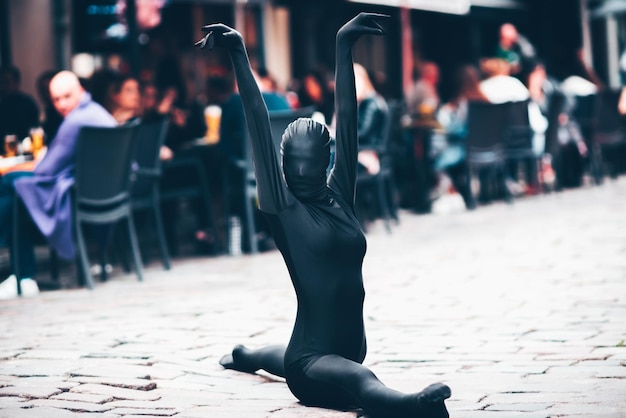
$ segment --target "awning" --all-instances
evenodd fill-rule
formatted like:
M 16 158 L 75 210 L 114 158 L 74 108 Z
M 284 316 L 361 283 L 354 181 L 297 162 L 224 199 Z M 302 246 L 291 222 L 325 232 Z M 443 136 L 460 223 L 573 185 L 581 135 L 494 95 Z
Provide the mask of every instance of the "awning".
M 248 4 L 262 4 L 270 1 L 268 0 L 168 0 L 174 3 L 183 3 L 206 4 L 226 4 L 230 5 L 241 4 L 245 5 Z
M 382 5 L 394 7 L 402 7 L 443 13 L 456 14 L 462 15 L 469 13 L 471 4 L 470 0 L 399 0 L 348 0 L 353 2 L 364 3 Z
M 622 0 L 606 0 L 602 1 L 592 1 L 588 2 L 588 9 L 590 18 L 600 18 L 605 17 L 609 15 L 622 14 L 626 13 L 626 2 Z
M 481 7 L 515 9 L 525 9 L 525 3 L 521 0 L 347 0 L 354 2 L 389 6 L 394 7 L 400 7 L 451 14 L 464 15 L 469 13 L 472 6 Z

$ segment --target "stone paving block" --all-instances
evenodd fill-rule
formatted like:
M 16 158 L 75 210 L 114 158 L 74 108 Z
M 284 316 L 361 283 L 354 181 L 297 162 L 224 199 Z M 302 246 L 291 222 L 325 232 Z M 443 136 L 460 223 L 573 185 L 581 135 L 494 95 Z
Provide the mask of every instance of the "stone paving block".
M 504 418 L 502 411 L 492 411 L 483 410 L 479 411 L 463 411 L 461 418 Z M 548 412 L 522 412 L 506 411 L 506 418 L 514 418 L 518 417 L 529 418 L 548 418 L 557 417 L 552 415 Z M 456 416 L 451 414 L 451 417 Z
M 68 392 L 64 392 L 53 396 L 49 398 L 52 399 L 69 401 L 86 402 L 98 404 L 102 404 L 107 403 L 113 400 L 114 398 L 108 395 L 93 394 L 85 393 Z
M 73 373 L 74 376 L 86 376 L 109 377 L 139 379 L 149 379 L 153 378 L 166 379 L 172 379 L 182 375 L 184 373 L 173 370 L 154 368 L 150 366 L 134 365 L 123 365 L 109 364 L 112 362 L 106 362 L 106 364 L 95 364 L 77 369 Z
M 32 359 L 15 359 L 2 362 L 2 368 L 0 369 L 0 373 L 20 377 L 47 376 L 66 376 L 75 369 L 75 364 L 67 360 L 51 361 Z
M 155 389 L 157 387 L 157 383 L 151 380 L 145 379 L 120 378 L 118 377 L 81 376 L 78 376 L 67 379 L 76 385 L 87 383 L 99 384 L 123 388 L 146 391 Z
M 104 404 L 103 405 L 87 402 L 71 401 L 67 400 L 51 399 L 37 399 L 28 402 L 25 406 L 34 408 L 39 407 L 47 407 L 64 409 L 75 412 L 105 412 L 109 411 L 113 408 Z
M 176 415 L 180 412 L 174 409 L 165 409 L 143 408 L 115 408 L 111 412 L 124 416 L 141 416 L 170 417 Z
M 264 410 L 263 408 L 239 406 L 234 407 L 222 406 L 206 406 L 202 407 L 195 407 L 182 410 L 179 416 L 187 418 L 205 418 L 209 417 L 214 418 L 232 418 L 235 416 L 240 416 L 248 418 L 267 418 L 270 414 L 272 410 Z
M 19 354 L 16 358 L 23 359 L 37 359 L 60 360 L 77 360 L 81 358 L 82 354 L 80 350 L 61 350 L 39 349 L 30 349 L 32 350 L 27 350 Z
M 499 404 L 490 404 L 484 409 L 488 411 L 513 412 L 533 412 L 546 411 L 554 405 L 551 403 L 503 403 Z
M 626 379 L 626 366 L 616 366 L 608 365 L 604 367 L 599 367 L 595 368 L 596 372 L 594 376 L 602 379 L 609 378 L 622 379 Z
M 79 393 L 99 394 L 109 396 L 118 399 L 140 400 L 147 401 L 155 400 L 159 399 L 159 394 L 152 391 L 144 391 L 121 388 L 106 385 L 94 384 L 83 384 L 71 389 L 70 392 Z
M 623 406 L 621 407 L 603 404 L 591 403 L 582 403 L 570 402 L 552 406 L 549 410 L 550 414 L 554 416 L 593 416 L 597 417 L 622 416 L 622 417 L 626 415 L 626 408 Z
M 62 392 L 60 389 L 56 388 L 32 386 L 9 386 L 0 388 L 0 396 L 15 396 L 23 398 L 47 398 Z
M 65 409 L 61 409 L 53 407 L 41 406 L 43 407 L 27 408 L 9 408 L 0 410 L 0 418 L 60 418 L 118 418 L 120 415 L 107 413 L 81 413 L 79 414 Z
M 24 402 L 26 402 L 30 399 L 24 398 L 22 398 L 18 396 L 7 396 L 3 395 L 1 396 L 0 397 L 0 411 L 4 410 L 4 409 L 17 407 L 18 408 L 24 405 Z
M 268 418 L 316 418 L 320 417 L 329 418 L 354 418 L 360 415 L 355 412 L 344 412 L 325 409 L 312 407 L 306 408 L 287 408 L 274 411 L 267 415 Z

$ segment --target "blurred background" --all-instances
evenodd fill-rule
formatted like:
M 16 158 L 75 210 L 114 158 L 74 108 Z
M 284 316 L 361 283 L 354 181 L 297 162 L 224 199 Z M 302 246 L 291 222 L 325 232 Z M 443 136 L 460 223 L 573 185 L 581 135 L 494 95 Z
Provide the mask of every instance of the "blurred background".
M 233 26 L 243 34 L 254 66 L 267 69 L 282 90 L 313 67 L 332 71 L 334 63 L 334 35 L 339 26 L 360 10 L 391 14 L 386 37 L 367 39 L 356 46 L 355 59 L 385 79 L 385 96 L 400 98 L 420 59 L 437 62 L 441 72 L 440 94 L 445 101 L 452 70 L 462 63 L 475 62 L 495 50 L 498 40 L 498 29 L 503 22 L 513 23 L 530 41 L 544 61 L 549 74 L 561 79 L 576 72 L 582 62 L 592 68 L 607 86 L 618 87 L 623 83 L 626 69 L 626 2 L 618 0 L 373 0 L 361 1 L 331 0 L 0 0 L 0 66 L 14 65 L 22 71 L 21 90 L 36 97 L 36 79 L 44 70 L 69 69 L 86 78 L 101 67 L 131 72 L 144 81 L 153 77 L 157 64 L 166 56 L 174 56 L 182 67 L 190 97 L 203 96 L 208 74 L 220 65 L 228 66 L 228 60 L 218 54 L 198 54 L 192 44 L 201 37 L 201 27 L 206 23 L 221 22 Z

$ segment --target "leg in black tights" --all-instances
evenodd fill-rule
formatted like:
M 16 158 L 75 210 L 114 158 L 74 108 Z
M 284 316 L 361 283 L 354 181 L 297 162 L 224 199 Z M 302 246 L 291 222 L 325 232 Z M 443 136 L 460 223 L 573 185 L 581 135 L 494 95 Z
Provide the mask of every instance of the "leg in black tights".
M 286 347 L 282 345 L 268 346 L 255 350 L 251 350 L 241 345 L 236 345 L 233 350 L 232 353 L 221 358 L 220 363 L 224 368 L 249 373 L 253 373 L 260 369 L 264 370 L 279 377 L 285 377 L 284 364 L 284 360 Z
M 332 408 L 352 406 L 361 408 L 372 417 L 417 418 L 449 418 L 444 400 L 451 396 L 449 386 L 441 384 L 434 384 L 417 393 L 405 394 L 392 389 L 384 385 L 371 370 L 361 364 L 336 355 L 325 355 L 313 362 L 304 372 L 304 378 L 299 378 L 290 387 L 305 404 Z M 238 344 L 233 350 L 232 355 L 224 356 L 219 362 L 226 368 L 251 373 L 261 369 L 278 376 L 285 377 L 284 360 L 285 346 L 270 346 L 255 350 L 250 350 Z
M 331 388 L 335 394 L 343 392 L 346 398 L 346 403 L 354 403 L 372 417 L 380 417 L 445 418 L 449 416 L 443 401 L 450 396 L 450 389 L 444 384 L 434 384 L 417 393 L 405 394 L 392 389 L 384 385 L 371 370 L 361 364 L 336 355 L 325 355 L 313 363 L 305 372 L 306 377 L 317 383 L 321 383 Z

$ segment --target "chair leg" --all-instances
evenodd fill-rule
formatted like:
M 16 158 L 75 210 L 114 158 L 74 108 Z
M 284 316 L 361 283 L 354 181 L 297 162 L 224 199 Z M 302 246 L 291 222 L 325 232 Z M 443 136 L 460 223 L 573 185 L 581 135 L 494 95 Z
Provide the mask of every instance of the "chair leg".
M 11 255 L 13 268 L 13 272 L 16 278 L 17 290 L 17 295 L 20 296 L 22 295 L 21 281 L 21 274 L 22 274 L 20 266 L 19 253 L 20 244 L 19 239 L 20 208 L 20 201 L 16 191 L 14 192 L 13 201 L 13 219 L 12 242 L 12 250 Z
M 503 163 L 496 172 L 496 174 L 498 177 L 498 182 L 502 191 L 504 195 L 504 199 L 506 203 L 511 204 L 513 203 L 512 195 L 506 183 L 507 173 L 506 167 Z
M 162 262 L 165 270 L 170 270 L 170 260 L 162 219 L 162 216 L 160 210 L 160 206 L 157 200 L 153 205 L 153 215 L 155 219 L 156 230 L 157 236 L 161 257 Z
M 50 248 L 49 255 L 50 253 L 50 276 L 53 282 L 58 282 L 59 278 L 58 254 L 57 253 L 54 249 Z
M 99 260 L 101 269 L 100 276 L 100 281 L 103 282 L 107 281 L 108 277 L 108 275 L 106 271 L 106 248 L 104 245 L 100 248 L 99 255 Z
M 120 230 L 116 230 L 113 237 L 114 242 L 113 246 L 115 251 L 113 254 L 116 258 L 119 258 L 122 268 L 125 273 L 130 273 L 131 267 L 127 255 L 128 244 L 119 234 Z
M 246 219 L 246 227 L 250 253 L 254 254 L 258 253 L 258 243 L 256 239 L 256 226 L 254 218 L 253 200 L 256 196 L 246 193 L 245 211 Z
M 387 200 L 387 195 L 385 179 L 383 175 L 378 175 L 376 181 L 376 185 L 378 201 L 378 205 L 382 214 L 383 219 L 385 228 L 387 233 L 391 233 L 390 220 L 390 209 Z
M 76 238 L 78 249 L 78 253 L 80 268 L 84 276 L 85 282 L 86 287 L 90 290 L 94 288 L 94 283 L 89 268 L 89 263 L 87 251 L 85 244 L 84 238 L 81 227 L 80 222 L 76 220 L 75 226 L 75 230 Z
M 126 221 L 127 225 L 128 233 L 136 271 L 138 281 L 143 281 L 143 266 L 140 253 L 133 221 L 132 214 L 128 214 Z

